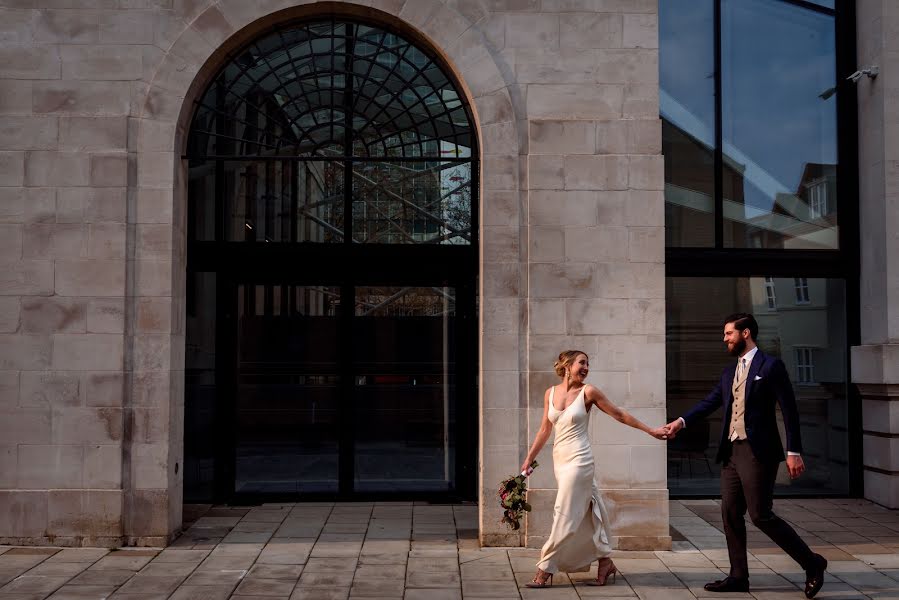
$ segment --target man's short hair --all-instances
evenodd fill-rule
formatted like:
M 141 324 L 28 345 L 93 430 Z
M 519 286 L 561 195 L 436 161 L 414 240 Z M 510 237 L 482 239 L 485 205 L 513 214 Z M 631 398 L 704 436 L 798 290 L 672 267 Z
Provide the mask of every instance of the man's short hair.
M 730 323 L 733 323 L 736 330 L 740 332 L 746 329 L 749 329 L 751 338 L 755 342 L 757 339 L 758 331 L 759 327 L 757 322 L 752 314 L 744 313 L 735 313 L 725 318 L 723 325 L 725 326 Z

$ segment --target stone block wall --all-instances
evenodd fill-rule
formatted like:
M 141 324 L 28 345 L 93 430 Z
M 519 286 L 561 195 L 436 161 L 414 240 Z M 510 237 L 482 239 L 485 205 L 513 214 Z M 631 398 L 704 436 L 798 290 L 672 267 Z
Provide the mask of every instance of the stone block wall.
M 482 544 L 540 545 L 548 532 L 555 488 L 549 447 L 532 482 L 535 511 L 521 536 L 502 527 L 494 493 L 497 481 L 517 469 L 538 424 L 555 354 L 572 346 L 591 353 L 592 382 L 641 419 L 659 425 L 665 418 L 663 177 L 658 112 L 658 24 L 656 0 L 488 0 L 481 2 L 386 0 L 318 3 L 305 0 L 90 0 L 72 3 L 34 0 L 1 3 L 0 25 L 0 541 L 94 544 L 164 544 L 180 526 L 183 440 L 185 226 L 187 200 L 182 153 L 193 102 L 226 53 L 277 21 L 334 11 L 371 16 L 415 32 L 447 60 L 470 95 L 481 136 L 481 214 L 480 529 Z M 591 429 L 599 475 L 621 548 L 669 546 L 664 445 L 597 414 Z
M 899 136 L 899 42 L 895 34 L 899 26 L 899 8 L 890 2 L 860 0 L 856 6 L 857 15 L 858 67 L 879 65 L 881 74 L 875 79 L 862 78 L 857 84 L 859 125 L 859 196 L 861 239 L 861 345 L 852 348 L 852 381 L 858 385 L 862 398 L 864 485 L 865 497 L 891 508 L 899 508 L 899 236 Z
M 83 3 L 27 2 L 0 6 L 0 230 L 3 240 L 0 244 L 0 381 L 0 543 L 48 543 L 70 545 L 164 544 L 178 525 L 169 515 L 169 504 L 177 504 L 166 476 L 180 459 L 168 451 L 172 436 L 168 421 L 172 372 L 165 342 L 174 336 L 171 268 L 173 225 L 171 209 L 136 212 L 134 200 L 139 190 L 135 154 L 146 88 L 165 49 L 156 45 L 161 13 L 174 11 L 164 3 Z M 144 294 L 134 259 L 146 257 L 169 273 L 153 294 Z M 151 393 L 146 378 L 149 371 L 163 376 L 156 393 Z M 124 22 L 136 24 L 142 35 L 124 34 Z

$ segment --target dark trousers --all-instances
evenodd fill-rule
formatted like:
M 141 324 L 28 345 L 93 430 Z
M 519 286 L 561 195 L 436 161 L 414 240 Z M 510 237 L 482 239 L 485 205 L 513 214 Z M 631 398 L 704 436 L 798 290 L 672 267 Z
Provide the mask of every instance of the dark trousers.
M 747 548 L 747 537 L 744 516 L 747 511 L 753 524 L 765 534 L 806 570 L 814 566 L 814 554 L 798 535 L 794 529 L 773 512 L 773 491 L 779 463 L 768 464 L 759 462 L 754 455 L 748 441 L 734 441 L 731 456 L 721 471 L 722 513 L 730 563 L 730 576 L 739 579 L 748 579 Z

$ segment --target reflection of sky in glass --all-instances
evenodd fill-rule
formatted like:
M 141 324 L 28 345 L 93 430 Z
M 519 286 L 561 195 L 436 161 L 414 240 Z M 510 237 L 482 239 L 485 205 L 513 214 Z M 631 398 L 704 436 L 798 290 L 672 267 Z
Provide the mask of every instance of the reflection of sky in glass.
M 722 7 L 722 85 L 724 150 L 745 168 L 745 204 L 769 211 L 778 192 L 796 192 L 806 163 L 836 164 L 836 98 L 822 100 L 819 95 L 835 84 L 834 17 L 773 0 L 724 0 Z
M 743 173 L 747 217 L 770 211 L 777 193 L 796 193 L 806 163 L 836 164 L 836 96 L 823 101 L 818 95 L 835 85 L 834 17 L 776 0 L 722 0 L 722 83 L 724 155 Z M 660 0 L 660 111 L 664 118 L 712 148 L 714 144 L 714 101 L 713 0 Z M 832 8 L 833 1 L 818 3 Z
M 663 117 L 711 147 L 714 147 L 714 80 L 713 5 L 712 0 L 661 0 L 659 4 L 661 113 Z

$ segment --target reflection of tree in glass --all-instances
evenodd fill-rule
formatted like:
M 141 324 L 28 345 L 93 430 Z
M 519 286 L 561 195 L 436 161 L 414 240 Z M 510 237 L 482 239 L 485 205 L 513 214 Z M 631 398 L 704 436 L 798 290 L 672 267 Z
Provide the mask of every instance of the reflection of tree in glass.
M 373 243 L 438 243 L 443 244 L 470 243 L 471 227 L 471 163 L 444 162 L 436 160 L 432 162 L 356 163 L 353 168 L 354 200 L 354 236 L 357 241 Z
M 409 317 L 450 315 L 455 315 L 455 298 L 453 288 L 443 288 L 433 287 L 425 288 L 369 287 L 357 289 L 355 312 L 357 316 L 402 316 Z

